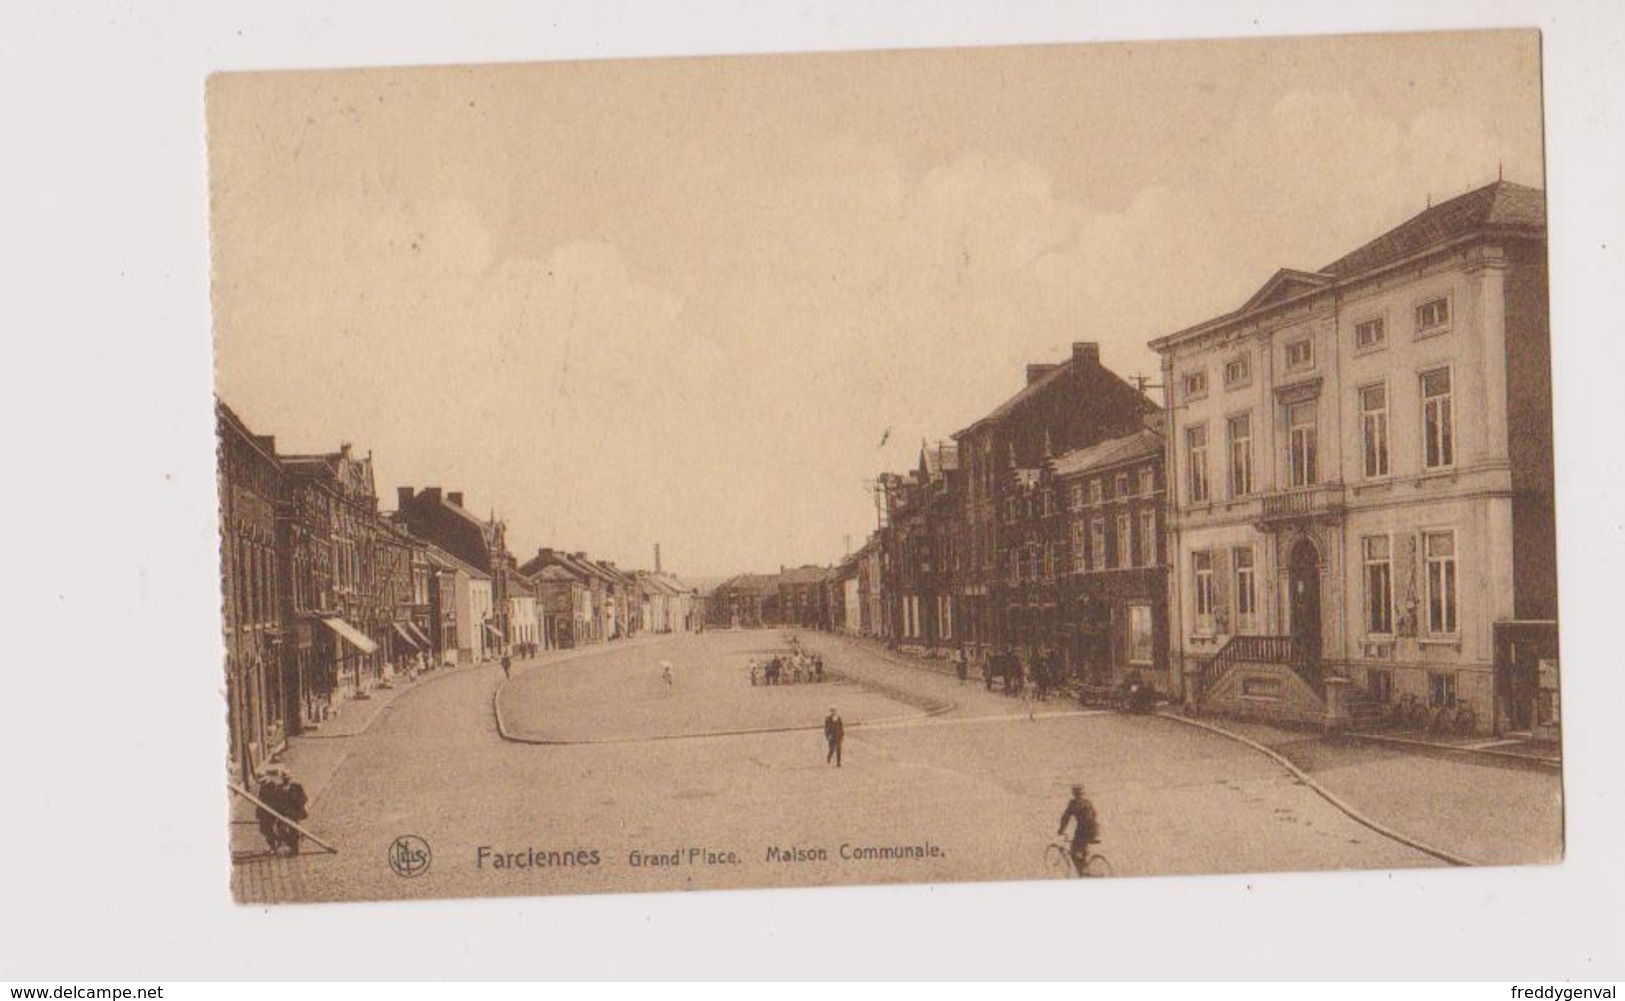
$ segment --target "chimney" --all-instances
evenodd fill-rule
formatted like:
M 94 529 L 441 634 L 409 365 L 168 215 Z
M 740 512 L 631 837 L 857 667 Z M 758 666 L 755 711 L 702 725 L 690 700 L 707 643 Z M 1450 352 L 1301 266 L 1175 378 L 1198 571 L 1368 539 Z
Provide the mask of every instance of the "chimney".
M 655 543 L 654 548 L 654 573 L 659 574 L 662 572 L 661 559 L 661 548 L 659 543 Z
M 400 511 L 404 512 L 412 502 L 415 494 L 414 488 L 407 486 L 399 486 L 397 490 L 398 503 L 397 506 Z
M 1053 364 L 1045 364 L 1034 363 L 1026 365 L 1026 384 L 1031 385 L 1050 372 L 1054 370 L 1057 366 Z
M 1096 367 L 1100 367 L 1100 348 L 1098 342 L 1072 342 L 1072 360 L 1074 364 L 1081 364 L 1086 363 Z
M 446 496 L 447 502 L 454 506 L 463 507 L 464 495 L 461 491 L 456 492 L 449 492 Z
M 438 507 L 442 502 L 442 489 L 439 487 L 426 487 L 423 491 L 423 496 L 427 498 L 427 502 Z
M 573 558 L 579 561 L 585 561 L 587 557 L 587 553 L 584 551 L 577 551 L 573 554 Z

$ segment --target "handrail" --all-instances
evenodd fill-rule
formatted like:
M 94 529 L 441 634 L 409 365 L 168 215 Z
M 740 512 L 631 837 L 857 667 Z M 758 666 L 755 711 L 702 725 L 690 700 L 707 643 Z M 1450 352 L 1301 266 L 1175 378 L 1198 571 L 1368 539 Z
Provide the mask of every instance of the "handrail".
M 1200 677 L 1203 692 L 1209 691 L 1231 668 L 1240 663 L 1271 664 L 1289 667 L 1304 681 L 1318 692 L 1323 692 L 1323 678 L 1318 659 L 1312 656 L 1304 643 L 1295 636 L 1245 634 L 1232 636 L 1213 658 L 1203 666 Z

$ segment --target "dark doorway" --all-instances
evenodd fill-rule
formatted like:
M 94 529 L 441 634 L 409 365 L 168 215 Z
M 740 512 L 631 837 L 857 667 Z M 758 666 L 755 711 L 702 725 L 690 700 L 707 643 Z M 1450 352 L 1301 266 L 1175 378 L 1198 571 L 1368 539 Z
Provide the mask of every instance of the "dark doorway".
M 1312 542 L 1301 538 L 1291 549 L 1288 574 L 1290 626 L 1296 652 L 1310 664 L 1319 663 L 1322 644 L 1321 627 L 1321 595 L 1319 554 Z

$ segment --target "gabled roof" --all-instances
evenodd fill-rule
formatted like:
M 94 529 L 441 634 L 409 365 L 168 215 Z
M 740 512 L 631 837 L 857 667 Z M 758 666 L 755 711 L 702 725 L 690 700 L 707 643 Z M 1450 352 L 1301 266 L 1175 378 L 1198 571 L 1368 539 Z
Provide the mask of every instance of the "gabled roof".
M 534 584 L 530 578 L 510 568 L 506 579 L 508 596 L 534 596 L 536 593 Z
M 1160 454 L 1164 445 L 1161 433 L 1147 429 L 1127 436 L 1108 440 L 1088 447 L 1067 452 L 1051 461 L 1051 469 L 1056 476 L 1068 476 L 1106 468 Z
M 1325 266 L 1321 271 L 1337 278 L 1347 277 L 1375 269 L 1483 229 L 1543 230 L 1546 226 L 1545 196 L 1542 190 L 1504 181 L 1497 181 L 1429 208 L 1350 253 Z

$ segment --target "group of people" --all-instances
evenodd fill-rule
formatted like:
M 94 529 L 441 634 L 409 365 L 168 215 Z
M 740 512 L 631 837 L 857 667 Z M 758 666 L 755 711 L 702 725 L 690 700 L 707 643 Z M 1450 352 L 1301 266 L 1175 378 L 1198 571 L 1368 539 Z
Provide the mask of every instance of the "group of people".
M 763 662 L 751 661 L 749 674 L 751 686 L 811 683 L 822 683 L 826 678 L 822 657 L 795 653 L 790 655 L 773 657 Z
M 825 679 L 825 670 L 822 658 L 819 654 L 805 652 L 794 634 L 786 635 L 786 642 L 790 650 L 789 654 L 772 657 L 764 662 L 752 660 L 748 668 L 751 686 L 810 683 L 822 683 Z
M 271 855 L 277 855 L 286 847 L 289 855 L 298 855 L 301 838 L 300 831 L 288 821 L 298 822 L 307 818 L 307 795 L 301 784 L 294 780 L 288 768 L 281 763 L 269 763 L 260 770 L 255 796 L 258 802 L 254 816 Z

